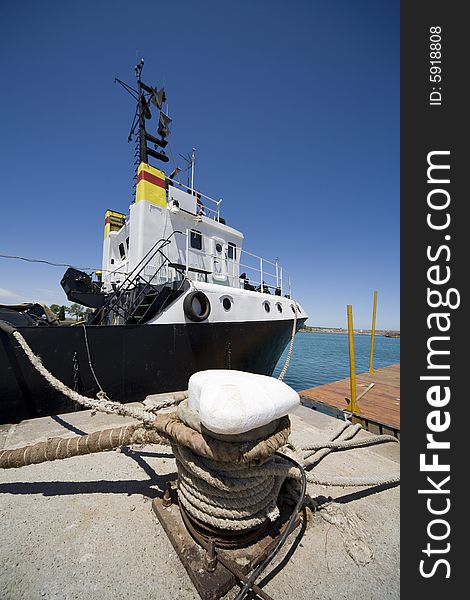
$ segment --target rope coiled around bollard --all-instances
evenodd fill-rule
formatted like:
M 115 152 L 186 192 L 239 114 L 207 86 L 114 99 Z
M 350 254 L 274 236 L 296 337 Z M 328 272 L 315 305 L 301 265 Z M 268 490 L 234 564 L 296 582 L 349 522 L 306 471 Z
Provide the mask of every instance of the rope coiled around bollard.
M 203 435 L 182 423 L 176 414 L 156 415 L 149 411 L 113 402 L 103 395 L 96 399 L 84 397 L 70 389 L 47 371 L 20 333 L 10 328 L 12 334 L 34 367 L 53 387 L 84 406 L 102 412 L 133 417 L 140 423 L 71 438 L 55 438 L 24 448 L 0 451 L 0 468 L 12 468 L 93 453 L 136 444 L 164 444 L 172 446 L 178 467 L 180 500 L 188 513 L 205 523 L 221 529 L 244 530 L 260 524 L 268 518 L 274 519 L 277 515 L 276 502 L 282 484 L 286 479 L 299 480 L 304 476 L 309 483 L 335 486 L 373 486 L 399 482 L 398 474 L 374 477 L 336 477 L 320 478 L 311 473 L 302 473 L 288 463 L 293 457 L 302 468 L 309 470 L 331 452 L 398 440 L 390 436 L 374 436 L 356 440 L 352 438 L 362 429 L 346 421 L 330 438 L 293 452 L 294 456 L 289 458 L 288 437 L 291 429 L 288 416 L 281 418 L 274 433 L 265 439 L 239 443 L 226 442 Z M 296 314 L 288 359 L 291 355 L 296 326 Z M 286 453 L 285 457 L 273 455 L 280 449 Z M 177 403 L 186 396 L 183 394 L 169 403 Z M 288 366 L 287 362 L 280 377 L 281 379 Z
M 172 445 L 178 469 L 178 499 L 190 515 L 202 522 L 219 529 L 240 531 L 253 528 L 263 523 L 267 519 L 274 520 L 279 515 L 276 503 L 281 486 L 287 474 L 287 471 L 276 473 L 264 467 L 274 459 L 270 458 L 262 465 L 252 466 L 217 461 L 200 457 L 189 450 L 176 445 Z

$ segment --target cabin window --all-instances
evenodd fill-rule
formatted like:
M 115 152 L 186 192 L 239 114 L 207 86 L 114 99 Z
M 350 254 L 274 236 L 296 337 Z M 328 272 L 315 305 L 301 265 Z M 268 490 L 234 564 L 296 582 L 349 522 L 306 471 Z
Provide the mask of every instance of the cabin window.
M 126 240 L 126 246 L 128 250 L 129 248 L 129 237 L 127 237 Z
M 228 258 L 232 260 L 236 260 L 237 256 L 236 255 L 236 245 L 230 242 L 228 244 Z
M 125 257 L 125 250 L 124 245 L 125 244 L 121 243 L 119 245 L 119 250 L 121 259 L 124 259 Z
M 199 231 L 191 230 L 190 235 L 190 243 L 191 247 L 200 250 L 202 250 L 202 235 Z

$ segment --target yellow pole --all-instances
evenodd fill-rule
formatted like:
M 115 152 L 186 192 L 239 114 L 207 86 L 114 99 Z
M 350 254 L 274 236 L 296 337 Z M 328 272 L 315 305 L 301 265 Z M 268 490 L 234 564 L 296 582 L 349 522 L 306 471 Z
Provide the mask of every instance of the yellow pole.
M 374 291 L 373 311 L 371 337 L 370 354 L 369 371 L 371 374 L 374 373 L 373 362 L 374 346 L 375 336 L 376 318 L 377 296 L 377 291 Z
M 349 350 L 350 374 L 350 393 L 351 397 L 350 410 L 353 414 L 359 412 L 356 403 L 356 385 L 355 362 L 354 348 L 353 325 L 352 305 L 347 305 L 348 328 Z

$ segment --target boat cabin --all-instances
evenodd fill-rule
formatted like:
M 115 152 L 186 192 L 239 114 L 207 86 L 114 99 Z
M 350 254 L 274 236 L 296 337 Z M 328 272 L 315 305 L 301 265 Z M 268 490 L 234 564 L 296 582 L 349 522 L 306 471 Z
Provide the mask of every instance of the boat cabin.
M 192 280 L 232 287 L 256 290 L 281 295 L 290 291 L 283 280 L 282 269 L 277 262 L 267 261 L 243 250 L 243 234 L 226 224 L 220 213 L 221 200 L 216 200 L 166 176 L 164 172 L 146 163 L 141 163 L 138 170 L 135 202 L 131 203 L 129 216 L 108 210 L 105 218 L 102 270 L 103 291 L 109 292 L 118 287 L 132 271 L 142 268 L 142 276 L 156 285 L 176 280 L 183 275 Z M 165 240 L 169 241 L 161 251 L 152 255 L 152 249 Z

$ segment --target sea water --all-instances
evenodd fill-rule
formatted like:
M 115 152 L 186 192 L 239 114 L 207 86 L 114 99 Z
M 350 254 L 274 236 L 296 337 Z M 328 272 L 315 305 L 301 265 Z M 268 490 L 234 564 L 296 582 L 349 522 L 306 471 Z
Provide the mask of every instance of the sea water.
M 290 363 L 291 364 L 283 381 L 298 391 L 349 377 L 349 362 L 348 335 L 339 333 L 314 333 L 300 332 L 295 336 L 293 352 Z M 375 335 L 373 365 L 376 369 L 400 362 L 400 338 L 388 338 L 382 335 Z M 355 334 L 354 339 L 356 374 L 362 373 L 369 370 L 370 343 L 371 335 Z M 277 364 L 273 377 L 277 377 L 285 362 L 289 346 L 289 344 Z

